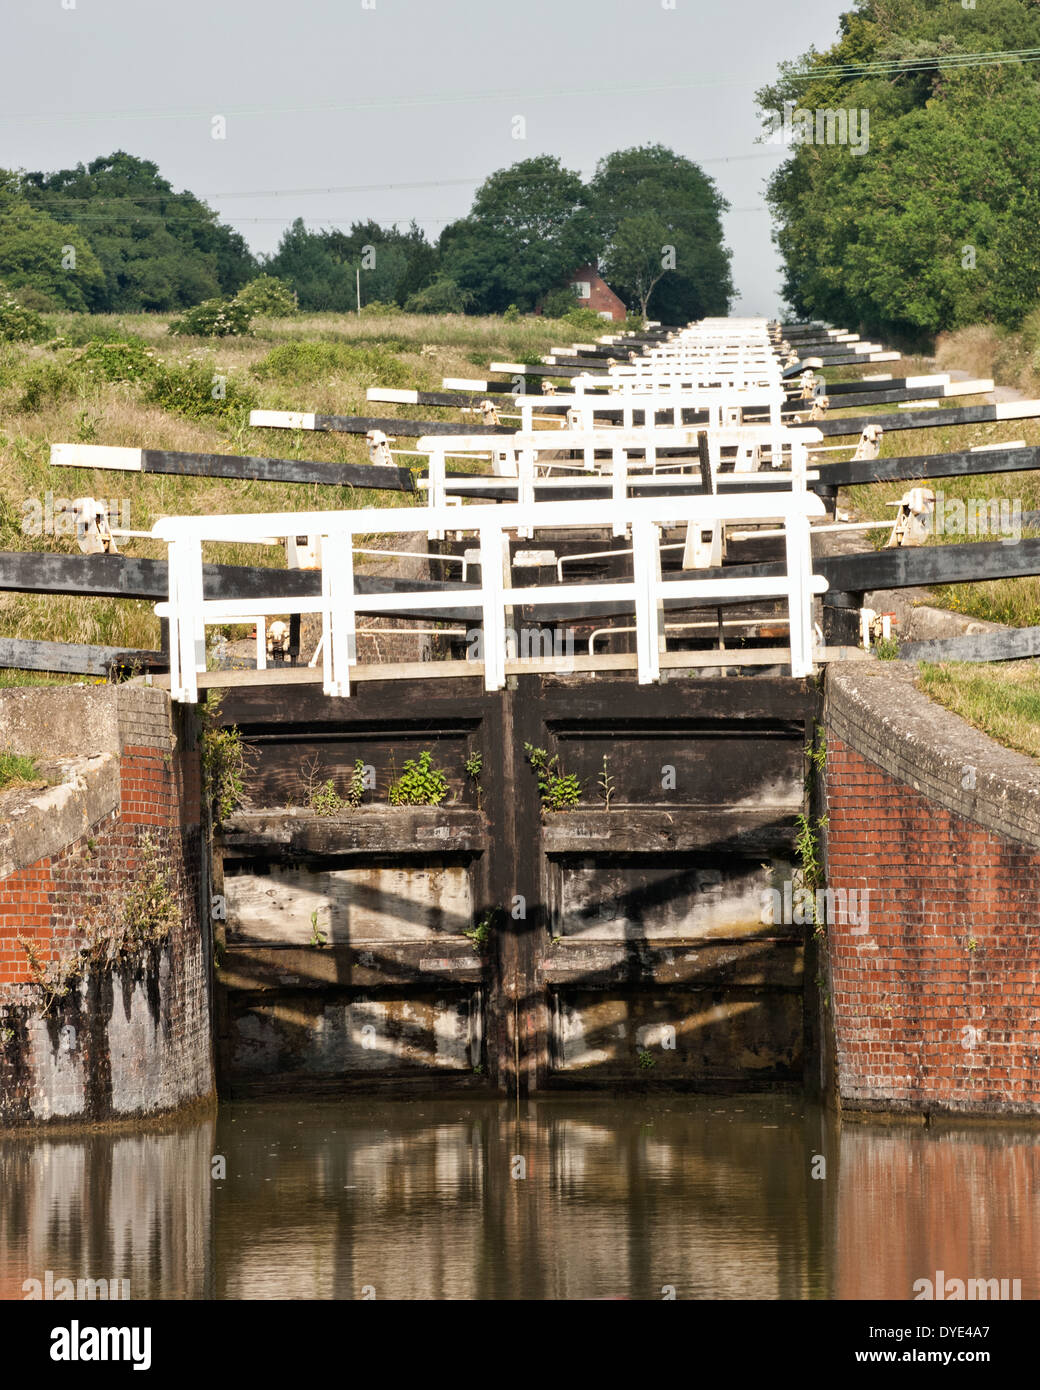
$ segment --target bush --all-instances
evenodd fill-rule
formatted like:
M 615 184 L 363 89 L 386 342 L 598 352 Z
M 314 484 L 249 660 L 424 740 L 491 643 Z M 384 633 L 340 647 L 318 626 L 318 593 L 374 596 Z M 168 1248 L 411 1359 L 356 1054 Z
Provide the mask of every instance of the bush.
M 298 312 L 295 295 L 285 282 L 271 275 L 264 274 L 251 281 L 238 292 L 233 302 L 246 308 L 251 316 L 263 316 L 280 318 L 292 316 Z
M 183 317 L 170 324 L 168 332 L 175 335 L 209 337 L 246 336 L 251 332 L 252 312 L 247 305 L 236 300 L 225 300 L 216 298 L 205 301 L 186 311 Z
M 41 314 L 61 311 L 64 306 L 46 293 L 32 286 L 21 286 L 13 292 L 14 297 L 23 307 Z
M 589 336 L 598 335 L 624 325 L 615 325 L 611 322 L 600 318 L 596 312 L 588 308 L 582 307 L 572 309 L 561 318 L 561 324 L 565 324 L 577 334 Z
M 545 297 L 542 303 L 542 313 L 549 318 L 562 318 L 578 309 L 576 295 L 573 289 L 564 287 L 552 290 Z
M 194 418 L 230 415 L 254 408 L 257 403 L 255 395 L 235 382 L 232 378 L 214 373 L 211 366 L 200 362 L 170 363 L 157 360 L 148 379 L 147 400 L 163 408 Z
M 97 339 L 87 344 L 75 360 L 85 373 L 92 377 L 109 382 L 133 382 L 150 379 L 154 373 L 156 364 L 153 352 L 147 348 L 142 340 L 134 338 L 127 340 L 115 340 Z
M 61 334 L 50 346 L 72 346 L 79 347 L 86 346 L 94 342 L 122 342 L 137 338 L 122 322 L 106 323 L 94 315 L 83 313 L 67 317 L 62 323 Z
M 40 342 L 53 335 L 39 313 L 19 302 L 7 288 L 0 285 L 0 341 L 29 342 Z
M 402 312 L 399 306 L 395 303 L 390 303 L 378 300 L 374 300 L 362 306 L 361 313 L 362 317 L 370 317 L 385 318 L 394 316 Z
M 17 407 L 20 412 L 36 413 L 47 404 L 54 404 L 73 394 L 80 383 L 74 364 L 69 362 L 46 361 L 36 363 L 28 370 L 23 378 L 23 389 Z
M 385 345 L 362 347 L 341 343 L 294 341 L 277 345 L 252 369 L 255 376 L 262 381 L 313 382 L 337 373 L 361 372 L 371 377 L 371 385 L 395 386 L 408 384 L 409 373 Z
M 443 276 L 438 276 L 433 282 L 408 297 L 405 303 L 405 312 L 438 314 L 449 313 L 464 313 L 472 306 L 475 297 L 472 292 L 459 286 L 456 282 Z
M 503 316 L 503 320 L 510 323 L 519 321 L 522 316 L 518 307 L 515 303 L 510 303 L 504 312 Z

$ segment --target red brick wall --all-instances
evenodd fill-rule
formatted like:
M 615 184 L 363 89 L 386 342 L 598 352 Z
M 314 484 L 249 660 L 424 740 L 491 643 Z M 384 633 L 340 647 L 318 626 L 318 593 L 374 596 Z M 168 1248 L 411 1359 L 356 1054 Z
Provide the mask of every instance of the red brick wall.
M 200 821 L 200 775 L 198 750 L 174 750 L 168 733 L 160 721 L 155 728 L 156 745 L 125 744 L 120 755 L 120 807 L 53 858 L 43 858 L 0 881 L 0 985 L 25 982 L 29 977 L 28 961 L 17 937 L 33 940 L 45 962 L 84 944 L 83 916 L 102 907 L 132 881 L 139 867 L 141 837 L 150 836 L 161 859 L 167 862 L 183 893 L 197 891 L 197 862 L 186 863 L 183 831 L 198 830 Z
M 164 948 L 165 967 L 147 967 L 166 981 L 159 1005 L 165 1037 L 184 1050 L 183 1076 L 163 1058 L 166 1075 L 152 1096 L 145 1075 L 156 1059 L 126 1058 L 127 1066 L 141 1072 L 140 1111 L 159 1109 L 187 1098 L 200 1074 L 211 1073 L 207 975 L 199 908 L 202 843 L 199 752 L 190 726 L 161 691 L 127 686 L 111 693 L 118 702 L 119 760 L 119 805 L 64 848 L 0 880 L 0 1024 L 16 1035 L 0 1048 L 0 1122 L 32 1121 L 55 1108 L 66 1117 L 81 1092 L 97 1098 L 97 1089 L 70 1075 L 68 1097 L 42 1093 L 30 1056 L 38 1045 L 38 991 L 27 987 L 31 970 L 19 936 L 35 942 L 43 963 L 70 958 L 85 942 L 92 919 L 111 926 L 121 899 L 141 868 L 143 838 L 152 840 L 154 862 L 165 869 L 180 905 L 180 918 Z M 107 1046 L 98 1018 L 86 1016 L 95 1008 L 96 996 L 83 985 L 52 1013 L 50 1032 L 70 1021 L 86 1039 L 82 1061 L 86 1070 L 117 1065 L 111 1058 L 89 1054 Z M 102 1118 L 93 1106 L 88 1118 Z
M 831 922 L 827 930 L 838 1089 L 843 1103 L 854 1108 L 997 1114 L 1040 1110 L 1040 847 L 1000 833 L 980 822 L 989 815 L 980 800 L 975 820 L 941 803 L 960 794 L 959 768 L 976 772 L 987 752 L 968 765 L 958 751 L 951 760 L 948 790 L 929 775 L 922 744 L 920 776 L 913 776 L 913 744 L 902 737 L 898 709 L 890 705 L 882 723 L 839 721 L 861 743 L 875 742 L 874 758 L 848 745 L 829 722 L 826 769 L 826 870 L 829 889 L 869 889 L 869 920 L 856 932 L 848 922 Z M 907 771 L 900 777 L 882 765 L 899 752 Z M 925 782 L 933 781 L 935 794 L 925 794 Z
M 588 282 L 590 286 L 590 296 L 579 298 L 579 306 L 590 308 L 597 313 L 609 312 L 614 320 L 623 320 L 626 316 L 626 306 L 612 289 L 605 282 L 594 267 L 590 265 L 575 272 L 570 278 L 572 282 Z

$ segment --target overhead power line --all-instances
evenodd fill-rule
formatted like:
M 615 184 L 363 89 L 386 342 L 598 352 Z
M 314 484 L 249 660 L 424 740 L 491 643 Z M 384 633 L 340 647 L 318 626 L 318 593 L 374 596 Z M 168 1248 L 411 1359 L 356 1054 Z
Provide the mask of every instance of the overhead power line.
M 1040 61 L 1040 47 L 982 53 L 947 53 L 915 58 L 879 60 L 848 64 L 820 64 L 785 75 L 794 79 L 815 79 L 827 77 L 851 78 L 875 75 L 887 75 L 931 70 L 936 67 L 951 68 L 971 68 L 1002 65 L 1007 63 L 1028 64 Z
M 399 95 L 354 101 L 287 106 L 229 106 L 218 101 L 215 105 L 226 119 L 314 114 L 318 115 L 448 105 L 462 105 L 504 101 L 529 103 L 566 97 L 624 97 L 699 90 L 733 85 L 746 86 L 761 80 L 746 71 L 739 75 L 668 82 L 570 87 L 559 86 L 545 91 L 533 91 L 529 88 L 478 92 L 462 91 L 415 96 Z M 1040 61 L 1040 49 L 1029 48 L 978 53 L 944 54 L 929 58 L 881 60 L 856 64 L 821 65 L 786 74 L 793 79 L 829 76 L 853 76 L 875 73 L 907 72 L 937 66 L 977 67 Z M 23 124 L 97 120 L 211 120 L 215 113 L 214 107 L 187 109 L 118 110 L 65 112 L 0 112 L 0 120 L 18 121 Z
M 206 199 L 219 200 L 353 194 L 375 192 L 411 191 L 445 187 L 460 187 L 483 183 L 493 176 L 500 182 L 547 182 L 569 179 L 576 173 L 580 176 L 587 171 L 594 173 L 595 165 L 586 163 L 576 170 L 565 171 L 558 175 L 546 173 L 532 180 L 529 174 L 511 174 L 508 169 L 488 174 L 440 179 L 354 185 L 331 185 L 300 188 L 189 193 L 183 192 L 108 194 L 82 196 L 45 189 L 38 190 L 45 195 L 48 209 L 64 204 L 73 209 L 80 204 L 90 204 L 100 201 L 131 201 L 136 204 L 169 201 L 186 196 L 194 197 L 201 201 Z M 708 156 L 674 163 L 677 169 L 684 161 L 697 165 L 724 162 L 740 162 L 776 157 L 778 150 L 770 149 L 759 152 Z M 644 165 L 628 162 L 622 172 L 640 176 L 644 173 L 658 173 L 670 167 L 659 162 L 648 162 Z M 37 185 L 29 185 L 30 196 L 37 191 Z

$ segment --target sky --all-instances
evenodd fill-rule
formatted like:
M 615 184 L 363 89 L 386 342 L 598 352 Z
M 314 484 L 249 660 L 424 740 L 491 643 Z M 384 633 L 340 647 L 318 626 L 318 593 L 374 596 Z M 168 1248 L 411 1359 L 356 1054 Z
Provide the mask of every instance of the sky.
M 704 166 L 732 207 L 724 222 L 737 292 L 734 314 L 773 315 L 780 306 L 780 270 L 763 196 L 766 179 L 784 155 L 784 146 L 755 144 L 762 128 L 753 93 L 776 76 L 777 63 L 830 44 L 850 0 L 731 0 L 240 0 L 1 0 L 0 33 L 4 78 L 0 94 L 0 167 L 52 171 L 119 150 L 154 161 L 176 189 L 191 189 L 244 235 L 254 252 L 273 253 L 285 228 L 298 216 L 311 227 L 348 226 L 354 220 L 418 222 L 434 241 L 446 223 L 468 213 L 476 186 L 493 171 L 534 155 L 553 154 L 587 178 L 605 153 L 657 142 Z

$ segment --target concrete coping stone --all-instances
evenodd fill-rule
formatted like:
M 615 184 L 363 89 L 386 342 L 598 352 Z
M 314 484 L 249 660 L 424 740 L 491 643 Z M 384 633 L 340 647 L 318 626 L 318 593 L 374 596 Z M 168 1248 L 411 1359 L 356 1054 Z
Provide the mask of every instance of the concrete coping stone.
M 54 858 L 120 806 L 120 762 L 116 754 L 109 752 L 90 757 L 82 757 L 41 765 L 41 772 L 59 780 L 43 789 L 15 788 L 0 795 L 0 880 L 45 858 Z

